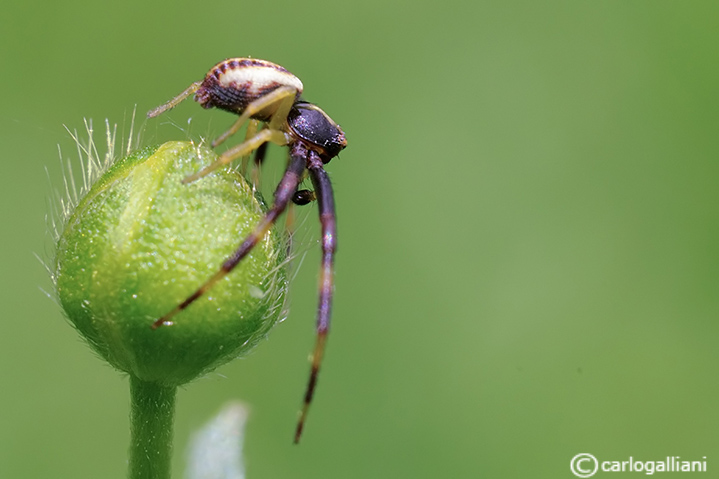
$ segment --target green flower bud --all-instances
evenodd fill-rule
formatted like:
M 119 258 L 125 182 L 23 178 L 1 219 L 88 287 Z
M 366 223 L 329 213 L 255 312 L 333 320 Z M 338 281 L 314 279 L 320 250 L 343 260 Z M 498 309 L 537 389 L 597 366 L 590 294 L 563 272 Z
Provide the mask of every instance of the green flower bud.
M 202 297 L 173 319 L 175 324 L 151 330 L 152 323 L 186 298 L 217 271 L 225 258 L 231 254 L 262 217 L 265 207 L 240 174 L 225 168 L 190 184 L 182 184 L 180 180 L 218 159 L 212 150 L 185 142 L 170 142 L 159 146 L 145 148 L 113 164 L 89 190 L 66 220 L 56 248 L 55 275 L 57 295 L 70 321 L 98 354 L 116 368 L 144 381 L 171 387 L 181 385 L 251 349 L 282 316 L 287 283 L 284 246 L 278 234 L 272 230 L 235 269 Z

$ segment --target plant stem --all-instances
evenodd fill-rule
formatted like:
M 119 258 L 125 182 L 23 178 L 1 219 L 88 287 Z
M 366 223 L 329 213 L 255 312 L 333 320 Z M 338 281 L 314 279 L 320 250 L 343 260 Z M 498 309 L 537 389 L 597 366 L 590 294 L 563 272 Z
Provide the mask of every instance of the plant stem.
M 153 382 L 147 382 L 130 375 L 131 407 L 131 438 L 128 479 L 169 479 L 171 475 L 171 462 L 174 410 L 176 387 L 166 387 Z

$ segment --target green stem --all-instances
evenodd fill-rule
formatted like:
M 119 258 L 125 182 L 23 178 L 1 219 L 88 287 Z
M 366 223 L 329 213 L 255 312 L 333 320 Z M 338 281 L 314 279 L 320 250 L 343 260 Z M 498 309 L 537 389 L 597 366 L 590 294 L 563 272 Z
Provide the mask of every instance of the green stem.
M 166 387 L 153 382 L 145 382 L 130 374 L 131 408 L 131 438 L 128 479 L 169 479 L 171 475 L 171 462 L 174 410 L 176 387 Z

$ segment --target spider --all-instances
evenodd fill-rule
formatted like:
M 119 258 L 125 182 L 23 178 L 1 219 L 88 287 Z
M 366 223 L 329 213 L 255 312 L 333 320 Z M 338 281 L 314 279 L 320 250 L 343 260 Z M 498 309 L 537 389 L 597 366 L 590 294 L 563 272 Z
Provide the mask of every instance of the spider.
M 216 147 L 238 131 L 244 123 L 248 122 L 245 141 L 223 153 L 216 162 L 183 179 L 183 183 L 192 182 L 241 157 L 246 161 L 254 150 L 256 167 L 262 163 L 268 142 L 289 147 L 289 159 L 287 168 L 274 194 L 274 202 L 250 235 L 246 237 L 235 252 L 223 262 L 219 270 L 193 293 L 164 316 L 153 323 L 152 328 L 173 324 L 172 318 L 198 299 L 235 268 L 239 263 L 265 235 L 292 201 L 301 206 L 316 200 L 318 204 L 322 234 L 321 241 L 322 252 L 316 332 L 317 336 L 311 360 L 311 370 L 294 438 L 295 443 L 299 442 L 315 388 L 329 330 L 334 283 L 334 257 L 336 249 L 336 218 L 332 187 L 324 166 L 348 145 L 343 131 L 325 112 L 315 105 L 300 99 L 303 88 L 302 82 L 285 68 L 265 60 L 246 58 L 232 58 L 219 63 L 208 72 L 203 81 L 194 83 L 173 99 L 149 112 L 147 116 L 151 118 L 171 109 L 194 93 L 194 99 L 204 108 L 219 108 L 240 116 L 231 127 L 211 143 Z M 306 174 L 310 177 L 315 191 L 297 189 Z

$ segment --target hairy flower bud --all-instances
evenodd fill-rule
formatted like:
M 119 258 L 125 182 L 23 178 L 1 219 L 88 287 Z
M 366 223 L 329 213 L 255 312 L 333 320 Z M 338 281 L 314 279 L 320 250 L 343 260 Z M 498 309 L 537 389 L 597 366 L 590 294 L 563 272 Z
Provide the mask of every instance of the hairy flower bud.
M 262 217 L 265 207 L 240 174 L 225 168 L 190 184 L 182 184 L 180 180 L 218 159 L 212 150 L 185 142 L 170 142 L 159 146 L 145 148 L 114 163 L 89 190 L 66 220 L 56 248 L 55 275 L 57 295 L 70 321 L 98 354 L 116 368 L 147 382 L 155 382 L 169 387 L 181 385 L 249 350 L 262 338 L 283 313 L 287 281 L 284 265 L 285 249 L 278 234 L 272 230 L 235 269 L 203 296 L 173 319 L 175 324 L 151 330 L 152 323 L 181 302 L 216 272 L 225 258 L 231 254 Z

